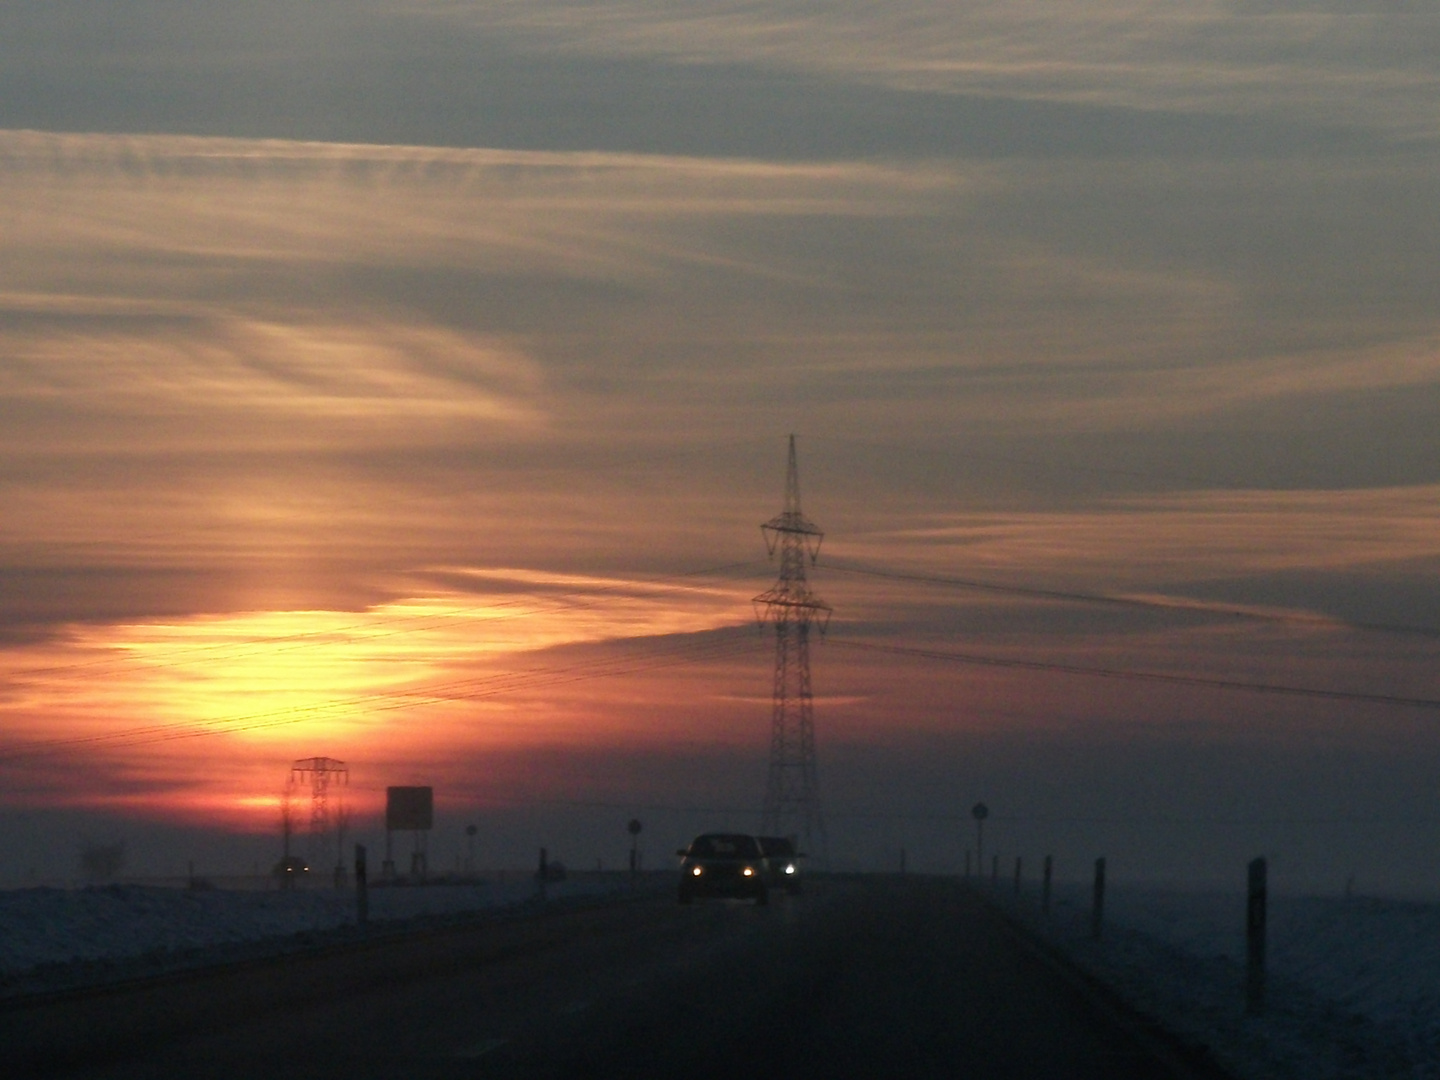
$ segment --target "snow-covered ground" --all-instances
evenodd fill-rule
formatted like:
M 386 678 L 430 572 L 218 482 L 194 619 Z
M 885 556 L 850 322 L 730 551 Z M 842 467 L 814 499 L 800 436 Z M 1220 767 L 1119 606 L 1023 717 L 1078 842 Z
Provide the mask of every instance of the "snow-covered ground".
M 1268 1007 L 1262 1018 L 1246 1017 L 1244 1007 L 1244 895 L 1111 886 L 1103 939 L 1091 940 L 1088 889 L 1058 886 L 1049 918 L 1041 918 L 1033 892 L 1016 904 L 1003 888 L 995 898 L 1085 968 L 1192 1045 L 1206 1045 L 1220 1062 L 1246 1080 L 1440 1080 L 1440 904 L 1393 900 L 1271 896 Z M 197 889 L 120 885 L 80 889 L 39 888 L 0 892 L 0 995 L 104 981 L 312 946 L 355 932 L 354 891 Z M 381 930 L 457 913 L 536 903 L 536 883 L 525 874 L 473 884 L 375 888 L 369 894 L 370 918 Z M 629 888 L 624 875 L 588 876 L 546 886 L 551 901 Z
M 320 943 L 343 934 L 356 923 L 356 897 L 353 889 L 256 890 L 170 888 L 122 884 L 76 889 L 40 888 L 0 891 L 0 994 L 22 993 L 145 975 L 193 965 L 263 955 Z M 537 883 L 526 875 L 514 874 L 478 883 L 372 888 L 367 893 L 371 925 L 397 928 L 418 920 L 538 902 Z M 546 898 L 552 901 L 616 891 L 629 886 L 623 875 L 585 877 L 546 884 Z
M 1057 888 L 1050 918 L 1041 919 L 1033 894 L 1016 908 L 1026 922 L 1140 1009 L 1193 1045 L 1204 1045 L 1237 1075 L 1258 1080 L 1333 1080 L 1356 1078 L 1440 1078 L 1440 904 L 1366 898 L 1269 897 L 1267 1008 L 1261 1017 L 1245 1016 L 1245 895 L 1111 886 L 1106 898 L 1106 924 L 1100 942 L 1091 939 L 1089 890 Z

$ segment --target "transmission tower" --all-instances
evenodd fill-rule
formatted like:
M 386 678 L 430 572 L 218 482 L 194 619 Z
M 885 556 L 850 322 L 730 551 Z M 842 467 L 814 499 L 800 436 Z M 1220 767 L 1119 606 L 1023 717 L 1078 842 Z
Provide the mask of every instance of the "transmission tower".
M 762 830 L 769 835 L 799 835 L 803 846 L 825 859 L 827 842 L 818 793 L 808 635 L 812 624 L 818 624 L 823 635 L 832 609 L 811 591 L 806 580 L 806 561 L 816 562 L 824 533 L 801 512 L 795 437 L 790 435 L 783 513 L 760 526 L 770 555 L 780 554 L 780 575 L 775 585 L 754 598 L 760 622 L 774 624 L 776 648 L 773 687 L 771 748 L 766 791 L 762 814 Z
M 349 780 L 348 766 L 344 762 L 326 757 L 296 760 L 291 767 L 289 782 L 291 790 L 310 789 L 311 805 L 309 826 L 310 862 L 317 867 L 328 855 L 325 850 L 332 836 L 336 845 L 335 882 L 337 886 L 343 883 L 345 834 L 348 821 L 342 793 Z

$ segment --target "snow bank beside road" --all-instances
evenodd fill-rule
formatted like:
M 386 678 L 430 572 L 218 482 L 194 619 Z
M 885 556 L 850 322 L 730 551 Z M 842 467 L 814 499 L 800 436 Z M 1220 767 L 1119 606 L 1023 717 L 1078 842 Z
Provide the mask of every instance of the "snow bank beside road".
M 48 888 L 0 891 L 0 992 L 12 993 L 137 975 L 248 955 L 238 947 L 270 942 L 270 951 L 297 935 L 337 931 L 356 922 L 354 890 L 237 891 L 160 888 L 129 884 L 71 890 Z M 519 905 L 536 897 L 536 884 L 526 877 L 505 882 L 374 888 L 369 893 L 369 918 L 374 923 L 401 923 L 411 919 Z M 575 880 L 546 885 L 549 898 L 596 895 L 626 887 L 622 878 Z
M 1112 887 L 1107 896 L 1107 919 L 1102 941 L 1091 941 L 1087 890 L 1059 889 L 1050 919 L 1041 919 L 1032 898 L 1016 909 L 1026 922 L 1145 1013 L 1193 1044 L 1202 1044 L 1239 1076 L 1281 1080 L 1334 1080 L 1375 1077 L 1440 1080 L 1440 905 L 1373 899 L 1270 897 L 1267 1007 L 1264 1017 L 1247 1017 L 1244 1012 L 1244 895 Z

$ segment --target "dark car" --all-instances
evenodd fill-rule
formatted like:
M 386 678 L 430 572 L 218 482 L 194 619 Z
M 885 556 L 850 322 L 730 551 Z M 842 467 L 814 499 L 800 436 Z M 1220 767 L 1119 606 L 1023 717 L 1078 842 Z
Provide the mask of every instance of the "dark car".
M 770 870 L 756 837 L 747 834 L 707 833 L 695 838 L 688 847 L 677 852 L 682 858 L 678 897 L 680 903 L 688 904 L 696 897 L 727 897 L 752 899 L 759 905 L 767 904 Z
M 298 881 L 302 881 L 308 878 L 310 868 L 304 859 L 297 855 L 286 855 L 277 862 L 272 871 L 273 875 L 277 880 L 281 889 L 287 890 L 293 889 Z
M 785 889 L 791 896 L 801 892 L 800 860 L 804 857 L 802 853 L 796 851 L 793 841 L 785 837 L 760 836 L 756 838 L 766 859 L 768 871 L 768 882 L 771 887 Z

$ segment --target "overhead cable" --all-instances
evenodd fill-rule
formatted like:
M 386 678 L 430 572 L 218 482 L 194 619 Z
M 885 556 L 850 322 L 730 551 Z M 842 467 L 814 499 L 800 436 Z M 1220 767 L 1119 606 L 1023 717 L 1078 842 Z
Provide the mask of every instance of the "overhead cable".
M 1306 698 L 1440 710 L 1440 700 L 1393 695 L 1375 694 L 1157 672 L 1067 664 L 951 651 L 865 642 L 839 637 L 832 632 L 827 642 L 837 647 L 964 664 L 1136 681 L 1143 681 Z

